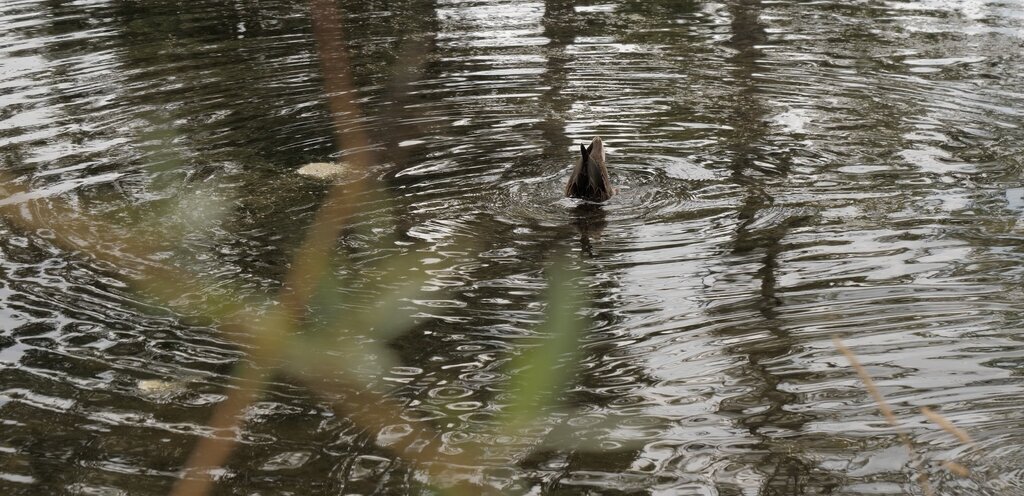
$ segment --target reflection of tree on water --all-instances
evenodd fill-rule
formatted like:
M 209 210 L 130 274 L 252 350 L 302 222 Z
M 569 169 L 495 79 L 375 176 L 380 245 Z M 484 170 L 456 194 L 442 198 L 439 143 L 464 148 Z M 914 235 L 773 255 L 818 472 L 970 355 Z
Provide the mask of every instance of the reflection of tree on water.
M 820 491 L 809 479 L 812 468 L 799 458 L 789 455 L 787 447 L 779 447 L 765 434 L 765 430 L 799 431 L 809 417 L 786 411 L 786 406 L 797 400 L 794 395 L 778 388 L 783 379 L 772 373 L 770 362 L 792 353 L 795 341 L 788 331 L 781 327 L 777 309 L 782 302 L 777 293 L 779 257 L 784 251 L 783 241 L 795 219 L 786 219 L 777 224 L 759 226 L 755 224 L 775 202 L 770 189 L 771 183 L 787 173 L 788 156 L 769 156 L 764 143 L 772 131 L 766 121 L 769 111 L 759 93 L 756 73 L 759 69 L 758 62 L 764 55 L 758 46 L 767 43 L 767 32 L 760 20 L 761 2 L 757 0 L 736 0 L 727 4 L 733 34 L 727 45 L 737 51 L 729 60 L 737 86 L 729 122 L 735 130 L 730 140 L 733 180 L 744 188 L 745 195 L 737 213 L 740 221 L 733 248 L 733 255 L 746 259 L 760 253 L 758 270 L 752 276 L 759 281 L 759 289 L 754 298 L 737 304 L 754 306 L 761 320 L 750 320 L 722 333 L 751 336 L 767 331 L 767 339 L 744 342 L 730 347 L 730 353 L 746 357 L 748 363 L 737 372 L 750 387 L 750 392 L 723 400 L 719 411 L 730 415 L 760 441 L 746 457 L 765 475 L 764 494 L 795 495 Z M 735 304 L 715 309 L 724 315 L 738 312 Z M 744 263 L 733 263 L 726 266 L 745 267 Z M 767 451 L 768 456 L 755 453 Z
M 567 119 L 578 99 L 585 100 L 592 97 L 569 91 L 573 74 L 571 65 L 585 62 L 567 53 L 577 37 L 593 30 L 575 10 L 575 2 L 568 0 L 546 0 L 543 21 L 544 36 L 549 40 L 543 51 L 546 62 L 541 84 L 546 88 L 541 99 L 546 118 L 538 124 L 543 136 L 544 156 L 557 163 L 565 163 L 570 156 L 574 161 L 578 155 L 578 144 L 566 135 Z M 619 320 L 614 311 L 617 305 L 611 296 L 616 292 L 617 278 L 607 273 L 597 242 L 608 223 L 604 205 L 593 203 L 581 203 L 568 212 L 566 222 L 577 232 L 584 275 L 589 280 L 600 280 L 586 292 L 587 306 L 596 326 L 587 331 L 592 339 L 616 326 Z M 615 414 L 617 408 L 613 402 L 623 399 L 621 393 L 612 392 L 612 385 L 630 384 L 638 387 L 655 382 L 642 368 L 609 357 L 616 348 L 616 341 L 609 339 L 602 339 L 583 347 L 581 358 L 586 370 L 579 374 L 572 395 L 570 408 L 580 408 L 607 417 Z M 611 474 L 627 473 L 641 452 L 633 446 L 616 451 L 598 451 L 590 446 L 584 449 L 548 447 L 531 455 L 523 464 L 524 468 L 535 474 L 531 477 L 546 491 L 572 490 L 573 486 L 562 484 L 578 473 L 597 472 Z M 571 413 L 551 431 L 549 438 L 574 437 L 579 427 L 571 426 L 576 414 Z M 615 418 L 607 418 L 609 425 L 589 434 L 582 428 L 583 435 L 589 439 L 600 437 L 602 432 L 615 434 Z M 567 233 L 564 228 L 549 234 L 564 238 Z M 565 176 L 558 176 L 558 191 L 564 184 Z M 588 142 L 591 136 L 577 137 Z
M 569 92 L 569 65 L 574 62 L 568 51 L 580 29 L 580 20 L 575 11 L 574 2 L 565 0 L 546 0 L 543 19 L 544 35 L 549 40 L 544 49 L 545 70 L 541 78 L 541 85 L 546 88 L 542 97 L 542 111 L 547 118 L 538 123 L 542 136 L 543 156 L 545 160 L 557 163 L 565 162 L 567 157 L 575 157 L 575 142 L 565 134 L 566 117 L 570 114 L 575 97 Z M 606 225 L 604 208 L 595 204 L 582 204 L 573 209 L 571 223 L 578 229 L 581 251 L 593 255 L 592 237 L 599 236 Z

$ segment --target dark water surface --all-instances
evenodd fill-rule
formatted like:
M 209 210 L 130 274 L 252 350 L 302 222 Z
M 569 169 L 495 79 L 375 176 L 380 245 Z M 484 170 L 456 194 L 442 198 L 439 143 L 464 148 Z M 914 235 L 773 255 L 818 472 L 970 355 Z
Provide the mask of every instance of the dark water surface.
M 391 254 L 416 253 L 432 264 L 429 297 L 408 302 L 418 315 L 413 328 L 389 344 L 397 358 L 385 375 L 407 408 L 404 421 L 373 433 L 354 425 L 301 383 L 281 376 L 249 410 L 232 460 L 217 472 L 219 494 L 421 494 L 425 478 L 388 450 L 416 425 L 435 429 L 432 447 L 451 454 L 472 443 L 518 446 L 521 456 L 481 456 L 478 482 L 513 494 L 876 495 L 920 494 L 908 454 L 830 338 L 840 334 L 865 364 L 910 435 L 937 495 L 1024 495 L 1024 225 L 1024 7 L 1015 1 L 770 1 L 342 1 L 363 116 L 343 123 L 367 131 L 383 157 L 370 173 L 393 201 L 364 203 L 360 216 L 372 229 L 341 236 L 353 292 L 380 275 L 369 267 Z M 0 11 L 0 168 L 33 194 L 1 200 L 36 229 L 0 224 L 0 494 L 166 494 L 207 423 L 244 351 L 206 318 L 179 309 L 222 295 L 229 285 L 250 296 L 274 294 L 327 186 L 294 173 L 305 163 L 338 160 L 308 6 L 300 1 L 3 0 Z M 544 269 L 562 248 L 590 291 L 580 373 L 568 391 L 575 413 L 550 415 L 549 429 L 529 438 L 486 439 L 479 432 L 501 408 L 508 360 L 530 347 L 543 310 Z M 167 203 L 196 191 L 227 204 L 226 214 L 202 230 L 183 230 L 173 250 L 117 267 L 69 248 L 65 219 L 91 213 L 111 220 L 109 252 L 132 219 L 157 218 L 132 238 L 156 239 L 179 219 L 158 216 Z M 597 209 L 559 198 L 578 143 L 602 135 L 619 195 Z M 205 274 L 207 289 L 160 306 L 131 292 L 129 266 L 177 259 Z M 536 447 L 558 430 L 589 425 L 600 450 Z M 938 409 L 977 441 L 969 447 L 920 415 L 922 405 Z M 939 466 L 954 459 L 973 472 L 960 479 Z

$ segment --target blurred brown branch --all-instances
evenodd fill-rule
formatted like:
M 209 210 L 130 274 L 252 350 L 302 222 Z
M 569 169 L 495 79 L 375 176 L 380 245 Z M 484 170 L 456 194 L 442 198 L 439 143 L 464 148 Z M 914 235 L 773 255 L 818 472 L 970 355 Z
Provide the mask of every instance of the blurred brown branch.
M 366 185 L 368 174 L 360 174 L 360 179 L 352 183 L 333 186 L 300 248 L 296 252 L 280 298 L 284 313 L 255 335 L 260 336 L 253 360 L 256 364 L 268 363 L 277 357 L 280 342 L 296 329 L 304 316 L 321 276 L 330 269 L 330 260 L 340 231 L 354 211 L 354 206 L 369 189 Z M 344 39 L 343 18 L 334 0 L 310 0 L 311 17 L 337 148 L 346 153 L 346 165 L 360 172 L 367 172 L 376 161 L 368 135 L 357 128 L 346 130 L 346 122 L 358 121 L 362 110 L 355 104 L 356 92 Z M 219 429 L 234 430 L 240 427 L 241 414 L 258 396 L 255 388 L 245 386 L 263 378 L 251 369 L 244 369 L 229 394 L 229 398 L 216 409 L 210 424 Z M 355 409 L 350 402 L 345 405 L 350 411 L 350 420 L 367 429 L 378 429 L 400 417 L 399 411 L 380 398 L 368 399 L 364 393 Z M 232 438 L 201 438 L 187 464 L 188 470 L 225 464 L 234 446 Z M 181 479 L 171 496 L 207 495 L 212 485 L 208 476 L 202 474 Z M 364 412 L 372 407 L 373 415 L 359 415 L 351 412 Z M 411 461 L 425 462 L 429 460 L 417 460 L 414 453 Z M 315 385 L 323 391 L 324 384 Z M 408 457 L 411 453 L 398 453 Z
M 335 287 L 342 283 L 334 276 L 338 237 L 361 203 L 382 199 L 369 173 L 380 160 L 365 131 L 347 124 L 362 120 L 344 39 L 343 16 L 333 0 L 311 0 L 310 12 L 336 144 L 357 180 L 333 185 L 296 253 L 281 290 L 275 295 L 252 301 L 241 298 L 244 291 L 230 290 L 209 298 L 200 309 L 187 309 L 211 317 L 249 356 L 237 363 L 224 400 L 215 406 L 208 422 L 213 434 L 199 438 L 171 492 L 172 496 L 202 496 L 212 492 L 214 481 L 211 469 L 226 466 L 243 431 L 244 413 L 259 399 L 271 376 L 285 371 L 304 381 L 308 388 L 332 403 L 334 409 L 366 432 L 377 432 L 390 425 L 407 424 L 399 401 L 380 391 L 349 362 L 370 363 L 383 355 L 360 347 L 360 341 L 384 340 L 409 322 L 391 312 L 411 291 L 405 287 L 378 296 L 388 315 L 376 319 L 354 312 L 335 316 L 324 332 L 305 332 L 324 286 Z M 68 251 L 80 253 L 124 270 L 134 290 L 164 302 L 176 302 L 182 294 L 207 294 L 207 280 L 184 267 L 164 265 L 153 255 L 164 250 L 158 243 L 173 243 L 173 229 L 160 231 L 159 240 L 147 240 L 131 232 L 132 225 L 115 224 L 99 216 L 72 209 L 60 198 L 38 198 L 24 185 L 0 171 L 0 191 L 8 195 L 0 204 L 0 211 L 14 226 L 29 231 L 45 228 L 55 231 L 57 244 Z M 541 419 L 575 371 L 564 358 L 576 356 L 582 323 L 568 272 L 552 273 L 546 323 L 539 331 L 547 342 L 516 365 L 525 372 L 513 389 L 506 435 Z M 483 447 L 462 445 L 456 453 L 442 453 L 434 429 L 414 425 L 406 440 L 388 447 L 448 495 L 480 494 L 485 488 L 443 487 L 479 466 Z M 388 268 L 405 273 L 415 271 L 412 262 L 397 259 L 388 261 Z M 423 52 L 413 47 L 403 53 L 414 56 Z M 419 286 L 414 276 L 406 286 Z M 374 337 L 359 334 L 372 328 Z M 487 446 L 486 450 L 500 450 L 506 447 Z

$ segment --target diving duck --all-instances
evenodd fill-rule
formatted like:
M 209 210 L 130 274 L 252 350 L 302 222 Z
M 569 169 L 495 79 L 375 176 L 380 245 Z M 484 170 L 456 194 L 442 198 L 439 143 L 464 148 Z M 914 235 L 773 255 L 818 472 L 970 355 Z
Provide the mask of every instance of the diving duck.
M 572 172 L 565 189 L 565 196 L 596 202 L 602 202 L 612 197 L 617 192 L 612 188 L 605 161 L 605 153 L 601 137 L 595 137 L 589 146 L 580 145 L 581 159 Z

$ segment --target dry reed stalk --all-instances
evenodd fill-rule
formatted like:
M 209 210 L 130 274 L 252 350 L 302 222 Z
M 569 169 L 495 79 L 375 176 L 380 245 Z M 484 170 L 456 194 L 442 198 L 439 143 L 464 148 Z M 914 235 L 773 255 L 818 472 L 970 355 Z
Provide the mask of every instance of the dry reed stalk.
M 973 440 L 967 432 L 959 428 L 944 416 L 927 407 L 921 407 L 922 414 L 949 433 L 956 437 L 963 445 L 970 447 L 974 447 L 975 445 Z M 942 466 L 952 473 L 960 477 L 965 478 L 970 477 L 970 470 L 966 467 L 954 461 L 946 461 Z
M 894 430 L 908 451 L 912 460 L 914 460 L 913 465 L 917 473 L 916 480 L 925 495 L 930 496 L 934 495 L 931 485 L 919 459 L 916 454 L 912 441 L 902 428 L 892 409 L 887 403 L 871 377 L 852 351 L 846 347 L 838 336 L 833 336 L 834 346 L 847 358 L 888 423 Z
M 954 474 L 962 478 L 966 478 L 970 477 L 970 470 L 966 467 L 956 462 L 952 461 L 947 461 L 942 464 L 945 469 Z
M 342 228 L 354 210 L 353 204 L 365 189 L 365 178 L 348 185 L 338 184 L 332 187 L 312 226 L 293 259 L 292 269 L 287 276 L 279 299 L 286 314 L 272 320 L 276 325 L 264 326 L 257 338 L 264 346 L 257 346 L 251 359 L 258 366 L 268 362 L 276 356 L 277 347 L 265 345 L 279 342 L 292 334 L 305 314 L 308 302 L 315 292 L 320 275 L 328 269 L 332 252 Z M 354 150 L 347 160 L 349 165 L 359 171 L 368 170 L 372 162 L 368 136 L 362 131 L 345 132 L 345 118 L 357 120 L 361 113 L 354 101 L 355 91 L 344 41 L 342 17 L 332 0 L 311 0 L 310 7 L 313 28 L 338 150 Z M 201 467 L 224 465 L 235 447 L 234 439 L 202 438 L 186 462 L 186 473 Z M 209 424 L 233 429 L 241 426 L 241 413 L 259 397 L 256 389 L 236 388 L 222 407 L 216 408 Z M 204 496 L 212 489 L 212 479 L 204 474 L 199 477 L 181 480 L 172 491 L 171 496 Z
M 159 299 L 170 300 L 184 292 L 197 292 L 202 290 L 182 269 L 144 263 L 147 254 L 154 249 L 137 238 L 112 238 L 113 234 L 98 220 L 81 213 L 66 212 L 51 204 L 48 215 L 60 219 L 59 228 L 54 230 L 58 237 L 56 242 L 66 249 L 83 253 L 97 260 L 122 266 L 126 257 L 139 262 L 134 269 L 139 278 L 130 282 L 134 287 Z M 172 490 L 172 495 L 202 495 L 211 492 L 213 480 L 199 469 L 223 466 L 236 445 L 243 412 L 260 395 L 260 388 L 267 375 L 266 368 L 243 367 L 239 369 L 228 388 L 227 399 L 215 406 L 209 425 L 215 430 L 215 437 L 201 438 L 187 460 L 184 473 L 191 476 L 181 478 Z M 236 339 L 250 354 L 250 363 L 264 364 L 275 357 L 286 332 L 290 327 L 290 320 L 282 313 L 268 315 L 263 322 L 246 321 L 244 314 L 241 319 L 223 323 L 221 327 L 230 327 L 233 334 L 250 338 L 244 343 Z M 402 423 L 400 407 L 390 404 L 386 397 L 362 390 L 359 395 L 347 395 L 345 404 L 335 407 L 340 411 L 344 410 L 354 423 L 367 430 L 378 430 L 387 425 Z M 0 204 L 0 211 L 11 224 L 26 231 L 47 227 L 39 216 L 28 218 L 18 215 L 15 210 L 24 203 Z M 394 450 L 395 454 L 422 467 L 432 476 L 442 476 L 446 472 L 431 454 L 405 450 Z M 11 177 L 0 172 L 0 184 L 6 186 L 10 197 L 29 194 L 24 188 L 15 188 Z M 461 456 L 446 456 L 452 466 L 472 466 L 476 454 L 466 453 Z M 408 435 L 412 438 L 435 439 L 437 434 L 428 429 L 418 429 Z M 330 391 L 308 380 L 312 389 L 327 397 L 337 397 L 337 391 Z M 118 246 L 119 251 L 113 252 L 102 248 L 102 243 Z M 105 233 L 102 241 L 89 233 Z M 325 376 L 338 371 L 332 370 L 319 371 Z M 461 496 L 456 490 L 445 493 Z M 360 390 L 354 385 L 349 391 Z
M 922 407 L 921 410 L 922 414 L 930 420 L 960 440 L 961 443 L 968 446 L 973 446 L 974 442 L 968 433 L 956 426 L 944 416 L 927 407 Z

